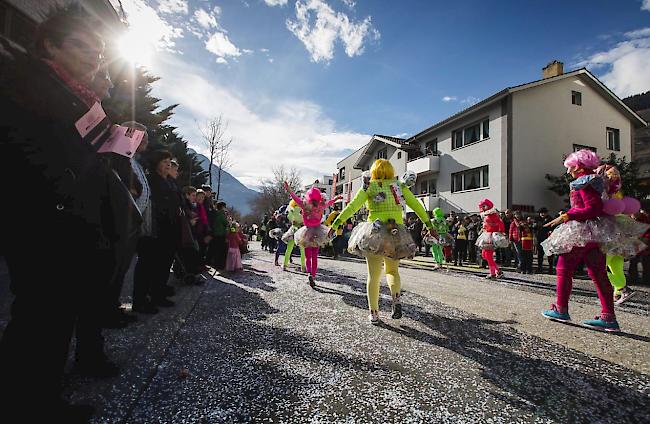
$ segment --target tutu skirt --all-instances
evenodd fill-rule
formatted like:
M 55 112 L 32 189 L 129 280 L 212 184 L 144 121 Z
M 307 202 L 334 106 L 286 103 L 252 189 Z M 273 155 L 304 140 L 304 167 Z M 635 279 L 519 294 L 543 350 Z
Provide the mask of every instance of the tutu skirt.
M 498 232 L 491 232 L 483 231 L 478 237 L 475 243 L 476 246 L 482 249 L 487 250 L 492 250 L 500 248 L 505 248 L 509 246 L 509 241 L 506 237 L 504 233 Z
M 555 228 L 549 237 L 541 243 L 546 255 L 556 255 L 568 253 L 575 247 L 583 247 L 590 243 L 596 243 L 602 245 L 609 243 L 616 242 L 621 239 L 617 234 L 618 230 L 615 217 L 597 217 L 596 219 L 584 221 L 578 221 L 572 220 L 564 223 Z
M 383 256 L 393 259 L 400 259 L 413 257 L 417 251 L 417 247 L 410 234 L 404 225 L 400 225 L 390 228 L 385 224 L 378 221 L 373 222 L 365 222 L 361 223 L 354 228 L 348 242 L 348 251 L 357 255 L 368 256 L 369 254 Z
M 294 239 L 297 245 L 304 247 L 319 247 L 328 243 L 331 239 L 328 235 L 329 228 L 324 225 L 321 225 L 316 227 L 308 227 L 304 226 L 296 231 L 295 230 Z
M 605 242 L 601 245 L 601 249 L 606 255 L 613 256 L 620 256 L 626 259 L 632 258 L 645 249 L 647 245 L 639 239 L 646 232 L 650 225 L 637 221 L 626 215 L 617 215 L 615 216 L 606 218 L 614 221 L 616 227 L 615 238 L 609 242 Z
M 291 228 L 286 232 L 282 235 L 281 239 L 284 243 L 288 243 L 294 239 L 295 232 L 299 229 L 297 228 L 299 227 L 291 226 Z
M 226 270 L 230 272 L 238 271 L 243 269 L 241 258 L 241 253 L 239 247 L 228 248 L 228 251 L 226 265 Z

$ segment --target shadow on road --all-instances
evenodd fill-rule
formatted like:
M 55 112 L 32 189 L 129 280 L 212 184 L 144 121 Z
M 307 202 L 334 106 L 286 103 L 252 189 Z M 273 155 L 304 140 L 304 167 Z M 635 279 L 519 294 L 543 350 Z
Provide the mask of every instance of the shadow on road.
M 508 326 L 513 321 L 496 321 L 475 318 L 445 305 L 410 292 L 403 300 L 405 315 L 423 326 L 424 330 L 392 320 L 388 323 L 382 323 L 381 328 L 432 345 L 450 350 L 479 364 L 482 369 L 482 376 L 506 392 L 504 396 L 514 407 L 526 409 L 561 422 L 642 422 L 639 418 L 650 410 L 650 396 L 629 387 L 650 388 L 650 380 L 647 376 L 599 359 L 591 358 L 581 353 L 534 336 L 520 333 Z M 337 272 L 325 271 L 330 282 L 351 287 L 352 292 L 322 287 L 318 291 L 337 295 L 348 305 L 366 310 L 365 282 L 340 275 L 337 280 Z M 384 310 L 391 308 L 386 299 L 379 307 Z M 387 288 L 382 286 L 383 293 L 389 295 Z M 636 336 L 645 341 L 646 337 Z

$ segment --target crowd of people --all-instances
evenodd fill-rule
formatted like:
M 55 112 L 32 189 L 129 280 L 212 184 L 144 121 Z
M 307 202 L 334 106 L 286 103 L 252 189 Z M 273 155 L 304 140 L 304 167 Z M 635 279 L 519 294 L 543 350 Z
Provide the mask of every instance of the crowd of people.
M 173 307 L 174 287 L 169 284 L 171 266 L 189 284 L 200 284 L 206 265 L 234 271 L 242 269 L 240 252 L 246 250 L 247 240 L 228 213 L 225 202 L 213 199 L 210 186 L 180 188 L 177 178 L 179 165 L 168 150 L 150 150 L 146 127 L 134 121 L 114 123 L 101 106 L 112 86 L 104 57 L 105 42 L 96 30 L 96 23 L 81 8 L 69 7 L 54 11 L 37 29 L 33 47 L 27 52 L 0 37 L 0 75 L 1 79 L 0 154 L 12 167 L 3 167 L 2 191 L 12 202 L 24 198 L 25 186 L 38 191 L 39 202 L 23 208 L 2 208 L 0 219 L 0 249 L 8 267 L 14 299 L 10 318 L 0 343 L 0 384 L 6 396 L 2 414 L 9 418 L 19 413 L 28 421 L 84 422 L 93 412 L 89 406 L 67 404 L 61 397 L 61 384 L 73 334 L 76 339 L 75 373 L 99 378 L 116 376 L 120 368 L 105 354 L 103 328 L 122 328 L 139 319 L 135 313 L 154 314 L 162 307 Z M 123 308 L 121 296 L 126 273 L 133 268 L 132 311 Z M 36 400 L 38 408 L 27 408 Z

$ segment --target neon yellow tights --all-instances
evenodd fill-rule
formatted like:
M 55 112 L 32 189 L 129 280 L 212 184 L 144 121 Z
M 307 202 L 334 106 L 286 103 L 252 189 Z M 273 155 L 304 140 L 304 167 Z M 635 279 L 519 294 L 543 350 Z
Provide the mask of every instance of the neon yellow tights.
M 368 271 L 367 288 L 367 294 L 370 311 L 379 311 L 380 282 L 382 274 L 382 264 L 385 265 L 386 280 L 392 295 L 394 298 L 400 294 L 401 286 L 401 280 L 398 272 L 399 262 L 400 261 L 377 255 L 368 255 L 366 259 Z
M 615 290 L 615 292 L 618 292 L 626 286 L 626 278 L 624 272 L 624 258 L 621 256 L 613 256 L 607 255 L 606 258 L 607 272 L 608 278 Z

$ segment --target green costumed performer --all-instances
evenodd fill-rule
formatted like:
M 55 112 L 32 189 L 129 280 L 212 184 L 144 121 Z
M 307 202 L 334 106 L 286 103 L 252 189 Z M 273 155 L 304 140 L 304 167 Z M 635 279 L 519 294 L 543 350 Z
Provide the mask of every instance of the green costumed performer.
M 402 308 L 400 296 L 401 284 L 398 268 L 400 259 L 411 257 L 415 255 L 417 247 L 403 223 L 403 203 L 409 206 L 429 229 L 431 236 L 436 236 L 435 231 L 424 207 L 414 196 L 405 182 L 399 182 L 395 177 L 394 168 L 388 160 L 378 159 L 372 165 L 369 176 L 367 172 L 363 174 L 363 187 L 359 189 L 351 203 L 343 209 L 334 221 L 330 230 L 331 235 L 365 204 L 369 213 L 367 222 L 362 222 L 355 227 L 349 239 L 348 251 L 365 256 L 368 270 L 367 287 L 367 294 L 370 312 L 369 319 L 372 324 L 379 324 L 379 305 L 380 281 L 382 274 L 382 265 L 384 265 L 386 277 L 392 296 L 392 319 L 402 318 Z
M 622 183 L 620 173 L 617 168 L 608 164 L 596 168 L 596 173 L 602 177 L 605 183 L 603 211 L 615 220 L 617 228 L 615 239 L 602 245 L 601 249 L 606 255 L 606 262 L 608 279 L 614 288 L 614 300 L 616 304 L 621 304 L 636 294 L 627 284 L 624 268 L 624 259 L 633 257 L 646 247 L 639 237 L 647 230 L 647 225 L 634 220 L 629 216 L 638 212 L 640 208 L 640 202 L 636 199 L 624 196 L 621 190 Z
M 431 222 L 439 237 L 429 237 L 425 238 L 426 243 L 431 244 L 431 253 L 436 265 L 435 269 L 439 269 L 445 262 L 442 245 L 444 239 L 448 233 L 449 229 L 445 219 L 443 211 L 438 207 L 433 210 L 433 217 Z
M 287 245 L 286 251 L 284 257 L 284 262 L 282 268 L 283 270 L 288 267 L 295 243 L 294 237 L 294 233 L 303 226 L 303 221 L 300 208 L 294 200 L 291 200 L 286 210 L 287 217 L 292 227 L 282 236 L 282 239 Z M 299 246 L 301 261 L 301 271 L 306 273 L 305 258 L 305 251 L 303 246 Z

